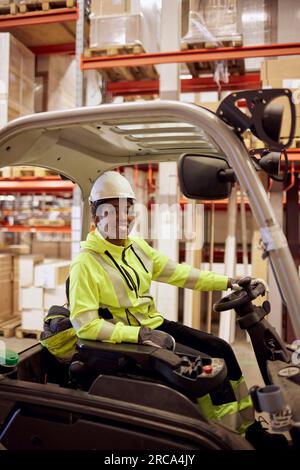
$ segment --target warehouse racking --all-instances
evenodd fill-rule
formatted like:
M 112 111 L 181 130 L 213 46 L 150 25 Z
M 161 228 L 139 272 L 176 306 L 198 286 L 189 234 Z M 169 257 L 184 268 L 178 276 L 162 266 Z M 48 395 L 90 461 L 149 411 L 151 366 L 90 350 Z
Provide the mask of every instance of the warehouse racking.
M 148 68 L 158 64 L 177 63 L 192 64 L 196 62 L 204 62 L 220 60 L 241 60 L 253 57 L 276 57 L 300 54 L 300 43 L 289 43 L 287 44 L 273 44 L 254 46 L 237 46 L 221 47 L 207 49 L 203 48 L 189 49 L 173 52 L 147 53 L 137 49 L 138 54 L 127 54 L 125 47 L 120 54 L 116 50 L 116 55 L 98 56 L 95 51 L 90 57 L 82 53 L 80 57 L 81 66 L 77 66 L 77 82 L 82 81 L 83 73 L 88 70 L 108 71 L 117 67 L 126 72 L 121 75 L 119 81 L 111 81 L 107 83 L 107 91 L 113 96 L 156 95 L 159 90 L 159 79 L 150 79 L 145 72 L 144 79 L 137 79 L 136 75 L 130 73 L 130 68 Z M 78 49 L 78 45 L 82 44 L 87 33 L 87 28 L 81 28 L 81 34 L 75 34 L 80 19 L 84 25 L 84 20 L 80 15 L 80 1 L 70 2 L 68 8 L 51 8 L 47 11 L 31 11 L 23 12 L 19 10 L 17 14 L 0 15 L 0 31 L 9 31 L 29 48 L 35 55 L 64 54 L 74 54 Z M 0 194 L 6 194 L 16 193 L 21 194 L 72 192 L 73 186 L 72 182 L 47 177 L 36 180 L 17 179 L 0 181 Z M 231 75 L 228 84 L 222 84 L 221 89 L 225 91 L 258 88 L 262 82 L 259 73 L 248 73 Z M 181 92 L 217 91 L 218 87 L 211 77 L 193 77 L 181 80 Z M 23 232 L 70 233 L 70 227 L 26 226 L 22 227 L 18 226 L 11 227 L 2 225 L 1 232 Z M 290 189 L 298 185 L 297 173 L 300 160 L 300 151 L 295 148 L 289 151 L 290 161 L 294 163 L 292 170 L 293 175 L 291 180 Z M 296 195 L 295 191 L 288 191 L 286 210 L 295 202 Z M 227 200 L 215 203 L 216 210 L 227 208 Z

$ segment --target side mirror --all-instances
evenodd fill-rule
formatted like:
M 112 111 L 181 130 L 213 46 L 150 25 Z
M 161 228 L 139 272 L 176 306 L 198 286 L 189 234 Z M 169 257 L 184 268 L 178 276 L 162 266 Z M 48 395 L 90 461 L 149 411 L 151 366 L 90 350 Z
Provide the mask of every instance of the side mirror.
M 180 187 L 183 194 L 188 198 L 200 200 L 214 200 L 228 198 L 231 192 L 232 186 L 236 179 L 233 171 L 226 160 L 220 157 L 210 156 L 198 154 L 185 154 L 180 157 L 178 164 L 178 170 Z
M 288 89 L 262 89 L 260 90 L 255 90 L 236 92 L 229 95 L 220 103 L 216 113 L 223 121 L 234 128 L 236 133 L 240 135 L 248 128 L 254 135 L 268 146 L 275 150 L 280 151 L 290 146 L 294 137 L 296 117 L 295 105 L 292 98 L 292 92 Z M 242 112 L 237 106 L 239 100 L 245 101 L 246 107 L 246 113 Z

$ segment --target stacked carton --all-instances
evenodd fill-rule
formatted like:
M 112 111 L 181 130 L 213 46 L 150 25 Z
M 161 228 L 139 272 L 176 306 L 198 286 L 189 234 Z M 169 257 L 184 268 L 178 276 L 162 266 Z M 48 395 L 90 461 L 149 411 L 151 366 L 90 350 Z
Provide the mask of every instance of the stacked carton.
M 47 258 L 70 259 L 71 257 L 71 242 L 67 241 L 46 241 L 33 239 L 32 244 L 32 253 L 35 254 L 43 253 Z
M 33 53 L 9 33 L 0 33 L 0 61 L 1 65 L 0 70 L 0 127 L 7 124 L 7 122 L 22 115 L 31 114 L 34 112 L 34 88 L 35 66 L 35 57 Z
M 296 120 L 295 139 L 300 140 L 300 58 L 292 57 L 293 58 L 269 59 L 262 62 L 261 71 L 261 78 L 264 88 L 287 88 L 292 90 L 293 94 L 294 102 L 296 106 Z M 290 128 L 290 113 L 285 105 L 285 111 L 283 116 L 283 120 L 281 128 L 281 137 L 284 138 L 288 137 L 288 133 Z M 281 104 L 284 104 L 283 99 Z
M 42 108 L 39 110 L 48 111 L 73 108 L 75 105 L 75 91 L 76 61 L 72 56 L 64 55 L 55 55 L 43 56 L 37 57 L 37 75 L 43 75 L 47 78 L 43 84 L 44 89 L 43 92 L 46 98 L 47 103 L 45 109 Z
M 44 260 L 42 255 L 20 256 L 20 283 L 21 287 L 20 298 L 20 302 L 22 310 L 22 328 L 25 330 L 42 330 L 44 317 L 49 309 L 52 305 L 62 305 L 66 303 L 65 286 L 65 282 L 69 273 L 69 261 L 59 261 L 47 259 Z
M 1 294 L 0 311 L 0 321 L 8 320 L 18 313 L 19 309 L 18 301 L 19 293 L 19 263 L 18 256 L 2 253 L 4 254 L 0 254 L 0 290 Z

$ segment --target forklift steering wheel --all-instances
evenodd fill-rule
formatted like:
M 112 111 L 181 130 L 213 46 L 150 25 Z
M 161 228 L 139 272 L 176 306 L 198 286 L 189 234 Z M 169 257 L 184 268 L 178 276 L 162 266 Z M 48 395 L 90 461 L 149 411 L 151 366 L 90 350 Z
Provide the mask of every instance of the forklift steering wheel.
M 220 312 L 228 310 L 235 309 L 244 305 L 245 304 L 250 302 L 259 296 L 265 294 L 265 288 L 264 284 L 260 283 L 255 284 L 251 284 L 251 277 L 247 277 L 238 282 L 242 289 L 239 291 L 232 291 L 226 296 L 221 299 L 213 305 L 213 310 L 216 312 Z

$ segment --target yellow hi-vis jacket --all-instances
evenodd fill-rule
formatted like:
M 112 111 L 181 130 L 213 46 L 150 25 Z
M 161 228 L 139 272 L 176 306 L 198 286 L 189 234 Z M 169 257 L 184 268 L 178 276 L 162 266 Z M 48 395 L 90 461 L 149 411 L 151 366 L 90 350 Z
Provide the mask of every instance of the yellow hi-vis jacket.
M 126 342 L 137 343 L 140 326 L 145 326 L 155 329 L 163 323 L 163 316 L 156 309 L 153 299 L 149 291 L 152 280 L 168 283 L 174 286 L 202 291 L 217 290 L 222 291 L 227 289 L 228 277 L 207 271 L 202 271 L 186 264 L 178 264 L 154 249 L 143 239 L 129 236 L 124 246 L 117 246 L 104 239 L 97 230 L 88 234 L 86 241 L 81 243 L 81 251 L 71 264 L 70 275 L 70 319 L 78 337 L 83 339 L 104 341 L 114 343 Z M 110 312 L 110 319 L 101 318 L 101 310 L 99 316 L 99 309 Z

